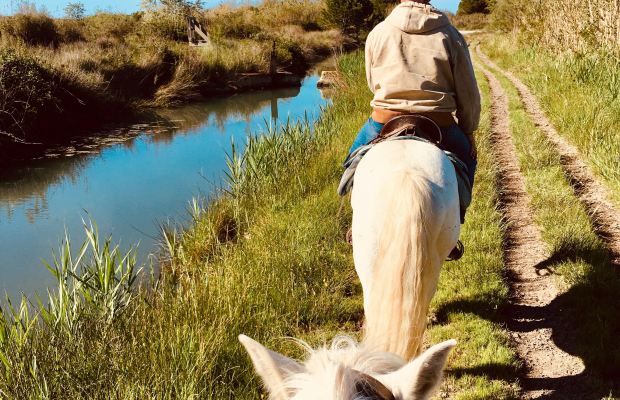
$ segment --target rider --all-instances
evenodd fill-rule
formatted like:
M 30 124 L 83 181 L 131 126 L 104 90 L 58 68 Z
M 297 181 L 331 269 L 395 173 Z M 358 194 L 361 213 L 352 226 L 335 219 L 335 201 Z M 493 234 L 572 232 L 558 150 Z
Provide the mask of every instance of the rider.
M 443 13 L 428 4 L 431 0 L 403 0 L 384 21 L 377 25 L 368 36 L 365 47 L 367 80 L 374 97 L 370 104 L 373 108 L 372 115 L 361 129 L 352 146 L 350 152 L 377 137 L 383 125 L 396 116 L 414 113 L 423 115 L 433 120 L 440 128 L 442 135 L 442 143 L 447 150 L 457 155 L 468 168 L 470 182 L 473 186 L 477 157 L 477 151 L 473 132 L 478 128 L 480 113 L 480 96 L 466 41 Z M 464 223 L 465 212 L 461 209 L 461 223 Z M 459 256 L 454 249 L 450 257 Z

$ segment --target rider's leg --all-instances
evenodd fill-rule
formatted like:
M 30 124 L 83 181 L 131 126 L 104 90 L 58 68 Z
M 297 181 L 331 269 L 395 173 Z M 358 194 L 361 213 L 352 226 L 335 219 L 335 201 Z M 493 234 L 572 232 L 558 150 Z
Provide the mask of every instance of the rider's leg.
M 442 143 L 447 150 L 457 155 L 462 162 L 466 165 L 469 175 L 470 183 L 473 187 L 474 180 L 474 176 L 477 164 L 477 160 L 472 158 L 470 155 L 471 146 L 465 135 L 456 123 L 446 127 L 441 127 L 442 137 Z M 461 210 L 461 223 L 464 223 L 465 210 Z
M 350 155 L 353 151 L 369 142 L 378 136 L 381 130 L 384 125 L 376 122 L 370 117 L 361 129 L 354 141 L 349 152 Z

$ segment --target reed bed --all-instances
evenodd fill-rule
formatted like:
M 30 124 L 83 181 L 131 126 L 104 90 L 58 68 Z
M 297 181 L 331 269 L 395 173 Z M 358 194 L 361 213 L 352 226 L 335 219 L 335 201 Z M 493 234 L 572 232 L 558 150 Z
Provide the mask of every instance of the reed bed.
M 603 51 L 618 54 L 620 39 L 620 2 L 616 0 L 590 0 L 586 1 L 554 0 L 535 2 L 524 0 L 499 0 L 494 8 L 492 19 L 497 26 L 509 31 L 520 32 L 526 41 L 535 43 L 559 53 L 568 51 L 574 53 L 582 53 Z

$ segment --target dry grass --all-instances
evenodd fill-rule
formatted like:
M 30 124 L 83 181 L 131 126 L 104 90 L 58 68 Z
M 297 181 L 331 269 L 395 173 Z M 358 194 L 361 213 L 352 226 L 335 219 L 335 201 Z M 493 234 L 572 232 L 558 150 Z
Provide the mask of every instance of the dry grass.
M 66 136 L 66 125 L 80 129 L 122 109 L 135 109 L 148 105 L 165 106 L 212 96 L 218 88 L 226 87 L 236 73 L 268 72 L 272 46 L 275 41 L 279 70 L 303 75 L 314 62 L 326 57 L 346 42 L 339 30 L 324 30 L 317 23 L 324 3 L 308 0 L 267 1 L 251 6 L 222 5 L 207 11 L 193 10 L 211 37 L 212 44 L 202 48 L 190 48 L 187 43 L 187 31 L 183 14 L 178 10 L 170 10 L 163 5 L 146 2 L 145 11 L 129 15 L 99 12 L 82 20 L 54 19 L 34 7 L 10 17 L 0 17 L 0 49 L 11 48 L 33 60 L 55 80 L 54 107 L 40 107 L 27 114 L 29 120 L 17 127 L 6 113 L 0 115 L 0 127 L 13 135 L 19 133 L 26 141 L 45 141 L 51 128 Z M 9 104 L 11 99 L 7 98 L 0 101 Z
M 520 31 L 528 42 L 534 42 L 559 52 L 565 51 L 578 52 L 588 52 L 593 49 L 609 51 L 616 53 L 620 50 L 618 46 L 620 42 L 620 3 L 616 0 L 590 0 L 586 1 L 556 0 L 533 2 L 526 0 L 505 0 L 499 1 L 494 10 L 492 19 L 495 25 L 507 31 Z
M 458 29 L 467 30 L 479 30 L 484 28 L 487 24 L 489 19 L 487 14 L 480 13 L 464 14 L 455 14 L 446 10 L 443 10 L 444 14 L 446 14 L 450 20 L 451 24 Z

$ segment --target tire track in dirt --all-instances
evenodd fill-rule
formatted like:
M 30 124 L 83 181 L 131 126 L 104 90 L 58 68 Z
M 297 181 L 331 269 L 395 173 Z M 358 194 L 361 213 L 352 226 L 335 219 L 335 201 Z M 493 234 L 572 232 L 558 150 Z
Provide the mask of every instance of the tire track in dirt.
M 620 264 L 620 213 L 617 207 L 609 200 L 611 197 L 609 191 L 602 185 L 600 181 L 588 168 L 582 158 L 579 150 L 565 139 L 559 135 L 542 110 L 536 98 L 522 81 L 511 73 L 500 68 L 483 53 L 478 44 L 476 51 L 479 57 L 488 65 L 503 74 L 517 89 L 527 112 L 536 125 L 549 139 L 555 146 L 557 151 L 560 155 L 560 161 L 567 177 L 576 194 L 584 206 L 591 220 L 593 226 L 597 234 L 604 242 L 613 255 L 613 264 Z
M 505 314 L 508 328 L 511 332 L 517 353 L 525 365 L 525 373 L 521 381 L 524 399 L 554 398 L 561 399 L 585 399 L 589 397 L 583 373 L 585 368 L 581 360 L 562 350 L 554 342 L 559 336 L 570 333 L 561 317 L 561 312 L 553 301 L 558 295 L 557 287 L 549 275 L 540 276 L 536 267 L 548 259 L 538 226 L 534 223 L 534 216 L 521 172 L 518 165 L 517 153 L 510 134 L 508 99 L 498 79 L 489 71 L 478 63 L 473 62 L 487 77 L 491 90 L 492 110 L 492 147 L 500 166 L 498 185 L 500 208 L 506 223 L 504 243 L 504 258 L 511 294 Z M 574 340 L 563 336 L 562 340 Z

